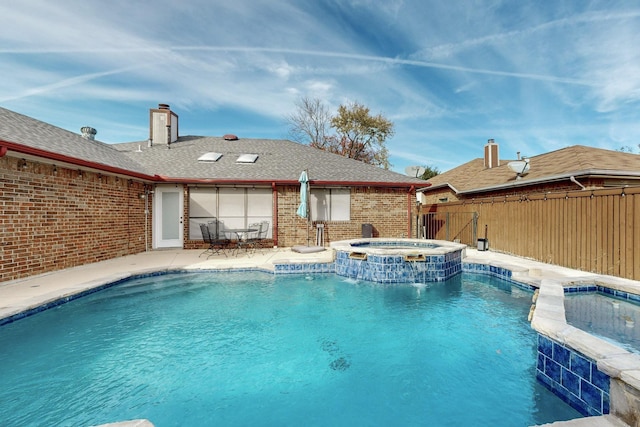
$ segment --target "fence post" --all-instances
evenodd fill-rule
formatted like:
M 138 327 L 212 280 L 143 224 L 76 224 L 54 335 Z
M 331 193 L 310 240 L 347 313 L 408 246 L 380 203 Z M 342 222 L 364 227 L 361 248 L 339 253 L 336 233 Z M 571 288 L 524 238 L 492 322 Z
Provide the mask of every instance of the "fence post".
M 452 240 L 450 238 L 450 214 L 448 211 L 446 214 L 446 222 L 445 220 L 446 228 L 446 240 L 448 241 Z
M 476 243 L 477 241 L 477 229 L 478 219 L 479 215 L 478 212 L 474 212 L 473 215 L 473 221 L 472 234 L 473 242 Z

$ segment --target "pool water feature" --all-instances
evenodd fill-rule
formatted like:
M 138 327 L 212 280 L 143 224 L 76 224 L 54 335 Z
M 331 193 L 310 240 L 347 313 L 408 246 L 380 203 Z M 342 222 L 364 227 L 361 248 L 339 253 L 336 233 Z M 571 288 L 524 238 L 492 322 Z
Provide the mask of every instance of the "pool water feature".
M 579 417 L 577 413 L 535 380 L 535 334 L 526 321 L 532 295 L 500 279 L 465 273 L 446 281 L 422 285 L 384 285 L 348 280 L 331 274 L 280 276 L 256 272 L 237 273 L 177 274 L 136 279 L 0 327 L 0 412 L 5 425 L 88 425 L 145 417 L 158 427 L 192 425 L 457 425 L 526 426 Z
M 373 238 L 371 239 L 357 239 L 341 241 L 331 243 L 331 247 L 336 251 L 335 268 L 336 274 L 354 279 L 383 283 L 407 283 L 416 282 L 420 283 L 444 281 L 453 277 L 462 271 L 462 259 L 466 245 L 445 241 L 417 239 L 395 239 Z

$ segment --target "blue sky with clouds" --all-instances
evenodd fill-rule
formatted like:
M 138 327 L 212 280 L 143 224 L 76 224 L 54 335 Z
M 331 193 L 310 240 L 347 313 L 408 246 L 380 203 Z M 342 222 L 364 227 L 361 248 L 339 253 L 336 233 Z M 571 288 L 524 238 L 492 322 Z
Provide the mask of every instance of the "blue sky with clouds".
M 241 137 L 288 138 L 285 117 L 294 111 L 296 100 L 303 96 L 322 99 L 333 112 L 343 102 L 358 101 L 395 122 L 396 135 L 387 142 L 393 170 L 402 172 L 407 165 L 429 165 L 445 171 L 482 155 L 483 146 L 490 137 L 500 144 L 500 158 L 514 159 L 517 152 L 531 156 L 577 144 L 610 149 L 628 146 L 637 151 L 640 140 L 640 5 L 637 1 L 393 0 L 266 0 L 140 0 L 24 0 L 0 4 L 0 106 L 78 133 L 83 125 L 98 129 L 97 139 L 108 143 L 146 140 L 148 136 L 148 110 L 166 102 L 180 116 L 180 135 L 220 136 L 231 132 Z

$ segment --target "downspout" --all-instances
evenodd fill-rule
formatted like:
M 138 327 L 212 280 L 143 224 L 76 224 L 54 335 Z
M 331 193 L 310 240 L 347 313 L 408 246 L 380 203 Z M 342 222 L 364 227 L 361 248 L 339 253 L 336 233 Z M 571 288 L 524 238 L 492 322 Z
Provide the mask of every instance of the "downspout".
M 277 248 L 278 244 L 278 199 L 277 197 L 278 195 L 275 182 L 272 182 L 271 185 L 272 189 L 273 207 L 273 216 L 272 237 L 274 245 L 274 248 Z
M 412 216 L 414 203 L 413 204 L 412 195 L 415 197 L 414 193 L 415 189 L 415 185 L 412 185 L 409 190 L 407 197 L 408 204 L 407 217 L 408 221 L 407 222 L 407 235 L 406 233 L 407 238 L 410 238 L 412 234 L 411 231 Z
M 144 215 L 145 221 L 144 225 L 145 231 L 145 252 L 149 252 L 148 231 L 148 217 L 150 212 L 149 209 L 149 196 L 154 192 L 149 190 L 149 189 L 146 184 L 145 186 L 144 201 L 145 206 L 144 207 Z
M 583 190 L 587 189 L 586 188 L 586 187 L 576 180 L 576 179 L 573 175 L 569 177 L 571 181 L 572 182 L 578 185 Z
M 4 157 L 7 153 L 8 152 L 8 148 L 5 146 L 0 146 L 0 157 Z

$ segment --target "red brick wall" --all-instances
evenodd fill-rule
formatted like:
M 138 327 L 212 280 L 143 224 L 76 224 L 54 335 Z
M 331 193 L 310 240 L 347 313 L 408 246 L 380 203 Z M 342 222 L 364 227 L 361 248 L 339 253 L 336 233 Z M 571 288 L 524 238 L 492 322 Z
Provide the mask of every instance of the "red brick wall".
M 141 252 L 145 250 L 145 226 L 144 201 L 139 195 L 144 192 L 144 183 L 107 175 L 70 169 L 28 161 L 22 166 L 23 160 L 6 156 L 0 159 L 0 282 Z M 148 235 L 150 240 L 151 210 L 149 206 Z

